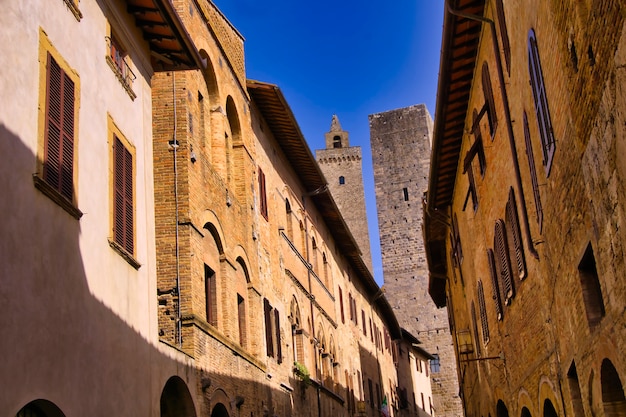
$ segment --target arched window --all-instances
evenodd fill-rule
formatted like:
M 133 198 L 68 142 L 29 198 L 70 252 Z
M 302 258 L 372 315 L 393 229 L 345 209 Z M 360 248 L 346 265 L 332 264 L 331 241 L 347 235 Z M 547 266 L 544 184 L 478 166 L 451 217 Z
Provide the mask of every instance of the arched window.
M 626 415 L 626 401 L 624 393 L 624 387 L 617 371 L 609 359 L 604 359 L 602 363 L 601 370 L 602 400 L 605 416 L 622 416 Z

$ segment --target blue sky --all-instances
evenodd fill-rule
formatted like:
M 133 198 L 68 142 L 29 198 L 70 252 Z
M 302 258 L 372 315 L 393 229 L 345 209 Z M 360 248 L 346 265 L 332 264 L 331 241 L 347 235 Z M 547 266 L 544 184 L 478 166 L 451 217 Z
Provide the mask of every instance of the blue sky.
M 325 147 L 324 134 L 329 131 L 332 115 L 337 114 L 343 129 L 350 133 L 350 145 L 362 147 L 366 201 L 375 279 L 382 286 L 383 281 L 369 138 L 368 115 L 421 103 L 425 104 L 434 117 L 443 15 L 443 0 L 391 0 L 383 1 L 329 0 L 306 1 L 290 0 L 214 0 L 215 4 L 245 38 L 246 73 L 249 79 L 277 84 L 283 92 L 312 151 Z

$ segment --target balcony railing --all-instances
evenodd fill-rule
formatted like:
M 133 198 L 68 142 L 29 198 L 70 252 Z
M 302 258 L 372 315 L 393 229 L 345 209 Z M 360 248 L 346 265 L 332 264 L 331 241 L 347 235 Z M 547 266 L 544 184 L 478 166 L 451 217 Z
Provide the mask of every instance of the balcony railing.
M 110 36 L 106 36 L 106 40 L 109 53 L 106 58 L 109 65 L 116 75 L 118 79 L 132 99 L 137 98 L 132 88 L 132 85 L 136 78 L 136 76 L 126 60 L 126 54 Z

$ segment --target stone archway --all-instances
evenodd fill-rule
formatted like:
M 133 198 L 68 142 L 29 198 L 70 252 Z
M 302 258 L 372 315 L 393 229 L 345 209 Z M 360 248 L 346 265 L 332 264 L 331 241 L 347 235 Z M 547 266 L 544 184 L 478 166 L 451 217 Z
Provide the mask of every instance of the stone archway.
M 53 403 L 47 400 L 41 399 L 31 401 L 31 402 L 27 404 L 17 413 L 16 417 L 65 417 L 65 414 Z
M 214 407 L 211 413 L 211 417 L 229 417 L 228 411 L 226 407 L 221 403 L 217 403 Z
M 187 417 L 196 417 L 196 412 L 191 395 L 185 382 L 179 376 L 172 376 L 166 383 L 163 389 L 160 399 L 160 417 L 178 417 L 182 416 Z
M 601 370 L 602 404 L 603 402 L 604 413 L 606 417 L 619 417 L 626 416 L 626 399 L 624 393 L 624 388 L 618 373 L 612 363 L 609 359 L 604 359 L 602 363 Z

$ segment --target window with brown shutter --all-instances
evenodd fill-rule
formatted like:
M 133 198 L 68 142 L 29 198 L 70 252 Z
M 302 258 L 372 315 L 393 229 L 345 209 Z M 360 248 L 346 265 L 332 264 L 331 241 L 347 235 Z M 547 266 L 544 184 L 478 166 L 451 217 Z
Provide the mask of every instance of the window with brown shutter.
M 497 124 L 497 118 L 495 108 L 495 103 L 490 79 L 489 70 L 487 62 L 484 62 L 482 68 L 482 83 L 483 91 L 487 113 L 488 121 L 490 130 L 490 134 L 492 139 L 493 140 Z
M 539 232 L 541 233 L 542 229 L 543 213 L 540 195 L 533 150 L 527 114 L 524 110 L 523 115 L 524 135 L 525 139 L 526 153 L 528 160 L 534 199 L 536 212 L 536 219 L 539 226 Z
M 237 294 L 238 317 L 239 337 L 239 342 L 242 347 L 246 347 L 246 313 L 244 299 L 240 294 Z
M 505 223 L 507 227 L 507 236 L 511 262 L 513 271 L 515 271 L 519 279 L 523 280 L 527 275 L 524 255 L 523 246 L 521 239 L 521 234 L 517 210 L 515 195 L 513 188 L 511 186 L 509 193 L 509 197 L 506 206 Z
M 280 315 L 278 310 L 274 308 L 274 327 L 275 335 L 276 353 L 276 357 L 278 364 L 282 363 L 282 350 L 280 332 Z
M 46 105 L 44 143 L 43 178 L 45 182 L 69 201 L 72 202 L 74 197 L 74 140 L 75 115 L 74 111 L 75 95 L 75 84 L 66 72 L 52 56 L 49 52 L 47 56 Z
M 340 308 L 341 320 L 344 325 L 345 323 L 344 306 L 343 302 L 343 298 L 342 291 L 341 287 L 338 287 L 339 299 Z
M 267 221 L 268 217 L 268 212 L 266 192 L 266 186 L 265 175 L 259 166 L 258 172 L 259 192 L 259 197 L 260 213 Z
M 497 317 L 498 321 L 503 319 L 503 312 L 502 308 L 500 287 L 497 274 L 496 269 L 494 254 L 492 249 L 487 249 L 487 255 L 492 285 L 492 297 L 494 301 Z
M 542 146 L 543 163 L 547 177 L 549 175 L 556 146 L 551 121 L 543 76 L 535 32 L 531 28 L 528 38 L 528 52 L 529 64 L 530 82 L 533 93 L 537 120 Z
M 114 241 L 130 254 L 134 254 L 134 218 L 133 195 L 133 158 L 131 153 L 122 143 L 118 137 L 115 137 L 113 146 L 114 168 L 113 176 L 114 192 L 114 204 L 113 208 L 114 226 Z
M 488 343 L 490 338 L 489 333 L 489 329 L 486 308 L 483 285 L 480 279 L 477 284 L 478 300 L 480 318 L 482 330 L 483 341 L 485 344 Z
M 505 17 L 504 9 L 502 0 L 496 0 L 496 9 L 499 29 L 501 37 L 502 43 L 502 47 L 504 55 L 507 71 L 510 75 L 511 59 L 511 52 L 510 45 Z
M 273 320 L 272 313 L 272 309 L 271 305 L 267 299 L 264 299 L 264 309 L 265 327 L 266 349 L 266 354 L 270 357 L 274 357 L 274 350 L 273 337 L 272 324 Z
M 494 245 L 496 258 L 497 270 L 499 278 L 499 283 L 503 291 L 504 304 L 509 305 L 514 295 L 514 287 L 512 277 L 511 265 L 509 255 L 506 233 L 506 227 L 504 221 L 498 218 L 495 228 Z
M 216 282 L 216 277 L 215 273 L 209 266 L 205 264 L 204 266 L 205 278 L 205 296 L 206 318 L 207 322 L 213 326 L 217 326 L 217 305 Z

